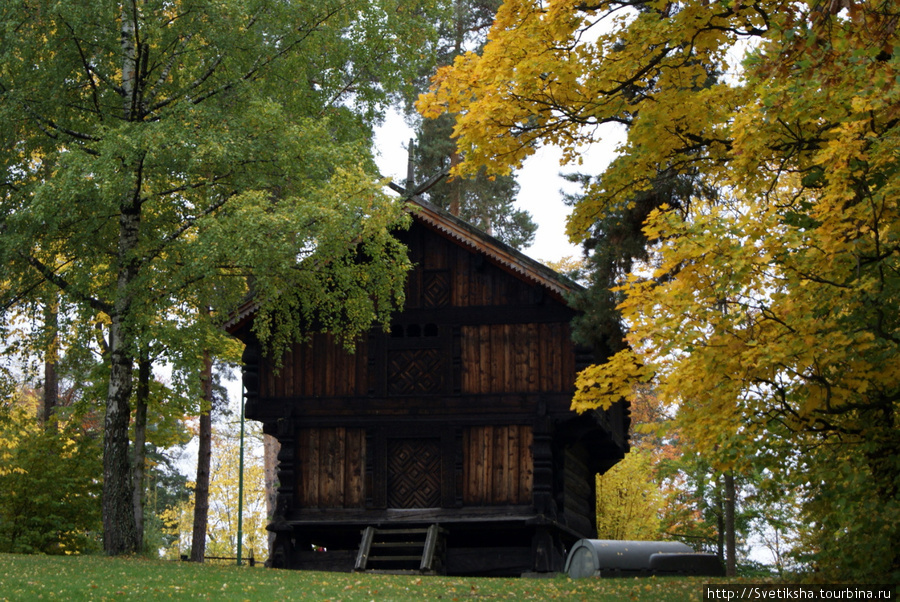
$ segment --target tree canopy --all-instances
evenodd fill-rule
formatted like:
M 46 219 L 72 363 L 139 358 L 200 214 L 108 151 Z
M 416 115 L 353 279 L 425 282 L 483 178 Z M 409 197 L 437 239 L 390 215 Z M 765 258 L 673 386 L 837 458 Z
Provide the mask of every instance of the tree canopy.
M 498 176 L 488 174 L 484 169 L 462 178 L 442 179 L 432 184 L 422 195 L 430 202 L 451 212 L 513 247 L 520 248 L 532 244 L 536 227 L 528 212 L 514 206 L 519 187 L 513 175 Z M 426 91 L 435 69 L 451 64 L 455 58 L 466 51 L 482 47 L 501 0 L 444 0 L 437 3 L 436 20 L 436 37 L 434 41 L 432 62 L 423 65 L 421 75 L 416 81 L 415 94 Z M 447 114 L 428 119 L 417 119 L 416 136 L 410 147 L 410 174 L 415 184 L 421 184 L 448 170 L 460 160 L 452 134 L 454 120 L 452 115 Z M 405 109 L 414 115 L 410 101 Z
M 744 471 L 751 462 L 765 464 L 774 476 L 796 486 L 807 517 L 806 559 L 838 577 L 895 579 L 900 572 L 900 428 L 900 306 L 900 221 L 897 186 L 900 46 L 895 2 L 598 2 L 506 0 L 481 55 L 467 54 L 437 74 L 433 90 L 418 104 L 425 114 L 458 113 L 456 132 L 464 158 L 457 171 L 469 174 L 483 166 L 505 174 L 544 142 L 561 145 L 567 163 L 579 165 L 581 146 L 600 141 L 607 123 L 626 128 L 627 139 L 608 169 L 586 180 L 567 227 L 574 242 L 611 234 L 629 211 L 640 211 L 647 258 L 615 274 L 628 345 L 610 342 L 614 356 L 580 374 L 573 407 L 580 411 L 634 396 L 634 384 L 652 382 L 661 398 L 679 406 L 683 431 L 720 470 Z M 692 181 L 682 196 L 651 195 L 663 182 Z
M 384 320 L 401 297 L 407 258 L 389 232 L 405 221 L 401 207 L 382 194 L 370 153 L 371 126 L 392 93 L 414 79 L 418 58 L 411 40 L 430 36 L 425 2 L 226 0 L 10 1 L 0 8 L 0 309 L 26 302 L 49 286 L 60 290 L 61 302 L 89 323 L 98 322 L 106 334 L 102 344 L 109 373 L 104 430 L 104 546 L 110 554 L 136 549 L 129 499 L 128 426 L 133 367 L 142 344 L 155 340 L 199 362 L 203 350 L 215 349 L 216 327 L 248 292 L 258 293 L 258 337 L 273 346 L 284 345 L 303 328 L 332 329 L 350 338 L 376 319 Z

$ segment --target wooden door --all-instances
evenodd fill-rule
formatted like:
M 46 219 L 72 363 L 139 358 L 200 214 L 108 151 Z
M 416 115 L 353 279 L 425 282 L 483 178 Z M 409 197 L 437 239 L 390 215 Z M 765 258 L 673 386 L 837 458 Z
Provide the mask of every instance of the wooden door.
M 435 508 L 441 506 L 441 452 L 440 438 L 403 438 L 401 439 L 389 439 L 387 443 L 387 507 L 392 508 Z

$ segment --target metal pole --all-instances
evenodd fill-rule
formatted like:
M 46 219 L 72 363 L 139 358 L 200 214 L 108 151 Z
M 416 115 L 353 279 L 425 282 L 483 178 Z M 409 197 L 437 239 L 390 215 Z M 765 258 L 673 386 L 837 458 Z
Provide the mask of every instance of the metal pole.
M 242 523 L 243 501 L 243 483 L 244 461 L 244 401 L 242 398 L 241 403 L 240 421 L 239 464 L 238 487 L 239 491 L 238 508 L 237 541 L 237 554 L 236 565 L 242 566 Z

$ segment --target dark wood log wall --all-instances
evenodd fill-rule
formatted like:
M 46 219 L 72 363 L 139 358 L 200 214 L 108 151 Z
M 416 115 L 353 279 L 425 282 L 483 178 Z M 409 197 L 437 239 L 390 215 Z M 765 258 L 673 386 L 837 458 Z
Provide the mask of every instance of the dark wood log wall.
M 524 425 L 480 426 L 465 429 L 463 439 L 464 458 L 463 475 L 463 502 L 468 505 L 523 504 L 531 502 L 533 476 L 532 447 L 532 427 Z
M 270 361 L 263 362 L 261 368 L 260 396 L 281 398 L 290 397 L 353 396 L 367 394 L 367 357 L 365 345 L 359 345 L 353 354 L 335 342 L 334 336 L 326 334 L 314 334 L 309 342 L 296 344 L 282 358 L 280 367 Z
M 292 484 L 284 497 L 297 510 L 374 509 L 392 507 L 533 505 L 537 511 L 555 517 L 563 505 L 567 521 L 580 529 L 591 514 L 585 504 L 588 492 L 576 481 L 593 479 L 574 459 L 565 458 L 565 480 L 555 473 L 561 457 L 552 450 L 553 420 L 567 413 L 576 372 L 576 356 L 569 323 L 573 313 L 556 294 L 510 273 L 479 252 L 443 238 L 418 223 L 402 236 L 415 267 L 408 276 L 404 311 L 396 313 L 387 332 L 376 326 L 351 354 L 327 334 L 313 334 L 306 343 L 296 344 L 278 364 L 265 357 L 258 362 L 259 399 L 266 403 L 256 410 L 291 434 L 283 434 L 293 458 L 282 465 L 293 471 L 281 475 Z M 430 476 L 429 487 L 404 487 L 404 459 L 417 457 L 423 464 L 415 472 Z M 421 498 L 397 499 L 397 491 L 415 489 Z
M 484 393 L 565 391 L 572 387 L 575 377 L 574 353 L 565 353 L 572 345 L 568 324 L 561 323 L 540 324 L 531 323 L 527 324 L 492 324 L 462 327 L 462 393 Z
M 580 444 L 566 449 L 563 456 L 563 517 L 566 524 L 578 532 L 596 535 L 595 512 L 596 499 L 594 474 L 588 467 L 589 460 L 587 450 Z
M 305 428 L 299 430 L 297 440 L 298 473 L 297 486 L 297 505 L 302 508 L 365 508 L 365 489 L 366 445 L 365 430 L 360 428 L 338 428 Z

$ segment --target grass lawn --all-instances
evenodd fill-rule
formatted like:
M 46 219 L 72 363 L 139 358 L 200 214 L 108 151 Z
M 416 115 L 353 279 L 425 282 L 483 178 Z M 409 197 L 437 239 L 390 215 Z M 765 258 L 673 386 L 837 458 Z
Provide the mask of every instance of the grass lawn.
M 278 570 L 181 562 L 82 556 L 60 557 L 12 555 L 0 554 L 0 600 L 154 600 L 177 599 L 276 601 L 301 600 L 363 601 L 408 600 L 581 600 L 593 602 L 614 601 L 677 601 L 702 600 L 702 585 L 711 581 L 707 578 L 644 578 L 571 580 L 564 576 L 544 579 L 503 579 L 413 576 L 371 575 Z

